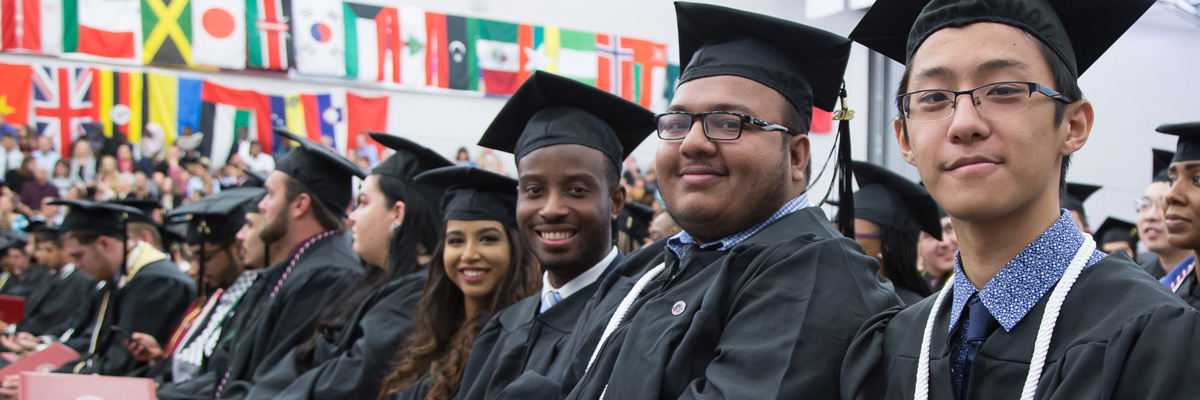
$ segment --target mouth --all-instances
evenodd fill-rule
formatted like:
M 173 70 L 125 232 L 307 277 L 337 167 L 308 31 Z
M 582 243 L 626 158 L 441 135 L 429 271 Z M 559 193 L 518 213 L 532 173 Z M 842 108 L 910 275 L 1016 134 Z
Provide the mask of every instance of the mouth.
M 971 172 L 985 170 L 996 166 L 1003 163 L 1003 159 L 999 157 L 973 156 L 959 158 L 942 168 L 946 171 L 959 172 Z
M 577 234 L 578 230 L 568 227 L 540 227 L 534 229 L 540 242 L 549 246 L 556 246 L 563 245 L 571 241 Z
M 728 175 L 727 173 L 711 166 L 703 165 L 691 165 L 683 168 L 680 172 L 679 177 L 687 184 L 700 184 L 707 183 Z
M 459 271 L 464 281 L 469 284 L 475 284 L 480 283 L 485 280 L 491 269 L 472 267 L 466 267 L 464 268 L 460 268 Z
M 1186 230 L 1191 226 L 1191 220 L 1180 215 L 1176 214 L 1167 214 L 1165 217 L 1165 222 L 1168 232 L 1177 234 L 1186 232 Z

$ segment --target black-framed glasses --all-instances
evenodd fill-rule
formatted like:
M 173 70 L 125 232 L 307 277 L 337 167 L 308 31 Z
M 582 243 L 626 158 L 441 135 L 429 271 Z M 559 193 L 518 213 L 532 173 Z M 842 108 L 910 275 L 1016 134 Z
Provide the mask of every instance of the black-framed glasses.
M 697 119 L 701 119 L 704 135 L 711 140 L 734 140 L 739 139 L 745 124 L 752 124 L 759 127 L 765 131 L 778 131 L 795 135 L 792 131 L 781 125 L 769 123 L 748 115 L 723 111 L 715 111 L 700 113 L 692 113 L 675 111 L 657 114 L 655 118 L 658 137 L 664 140 L 677 140 L 684 139 Z
M 951 117 L 955 112 L 958 96 L 969 94 L 977 112 L 982 116 L 999 116 L 1022 111 L 1028 108 L 1032 94 L 1036 92 L 1067 104 L 1073 101 L 1056 91 L 1034 82 L 1006 81 L 986 84 L 969 90 L 959 91 L 938 89 L 920 90 L 897 95 L 897 105 L 905 119 L 916 121 L 937 121 Z

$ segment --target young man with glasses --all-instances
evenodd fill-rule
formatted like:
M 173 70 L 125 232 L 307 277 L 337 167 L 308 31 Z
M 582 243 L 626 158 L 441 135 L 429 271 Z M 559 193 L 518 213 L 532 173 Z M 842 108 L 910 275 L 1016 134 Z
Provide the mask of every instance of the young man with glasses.
M 1094 111 L 1078 90 L 1076 80 L 1153 2 L 1148 0 L 1088 2 L 1021 0 L 929 1 L 887 0 L 876 2 L 851 35 L 854 39 L 908 66 L 897 96 L 901 114 L 893 123 L 904 160 L 916 166 L 932 196 L 951 215 L 960 245 L 953 280 L 938 294 L 906 309 L 884 312 L 862 327 L 842 366 L 842 399 L 1028 399 L 1193 398 L 1200 388 L 1200 314 L 1157 283 L 1124 254 L 1104 255 L 1059 204 L 1066 159 L 1087 142 Z M 958 93 L 972 92 L 963 102 Z
M 658 145 L 656 168 L 663 200 L 683 231 L 635 252 L 601 282 L 571 340 L 573 360 L 562 379 L 566 399 L 644 399 L 710 397 L 737 399 L 794 398 L 835 398 L 838 390 L 838 369 L 852 334 L 869 316 L 901 303 L 887 283 L 877 275 L 878 264 L 861 252 L 861 248 L 836 230 L 819 208 L 810 207 L 807 193 L 809 154 L 808 129 L 812 106 L 833 110 L 850 49 L 847 38 L 781 19 L 710 5 L 676 3 L 683 73 L 669 112 L 657 116 Z
M 1152 181 L 1145 189 L 1142 197 L 1136 202 L 1137 218 L 1137 233 L 1140 240 L 1150 250 L 1139 255 L 1138 262 L 1143 268 L 1156 279 L 1161 279 L 1168 273 L 1194 254 L 1191 250 L 1172 246 L 1169 241 L 1165 221 L 1166 205 L 1164 199 L 1172 186 L 1166 172 L 1175 152 L 1153 149 L 1153 174 Z

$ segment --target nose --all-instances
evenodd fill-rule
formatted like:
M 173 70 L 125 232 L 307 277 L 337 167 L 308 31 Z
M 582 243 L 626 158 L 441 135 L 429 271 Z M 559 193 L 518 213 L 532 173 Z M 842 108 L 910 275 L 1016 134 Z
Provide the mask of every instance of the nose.
M 560 190 L 554 189 L 555 190 L 550 190 L 543 205 L 539 210 L 539 216 L 547 220 L 553 221 L 561 218 L 567 215 L 568 211 L 564 205 L 563 196 Z
M 1183 177 L 1181 177 L 1170 184 L 1172 185 L 1164 199 L 1166 205 L 1166 209 L 1164 212 L 1168 211 L 1174 207 L 1187 207 L 1187 198 L 1183 191 L 1186 190 Z
M 951 136 L 951 139 L 958 142 L 967 142 L 985 139 L 990 136 L 990 129 L 987 123 L 983 120 L 976 107 L 975 100 L 972 94 L 966 94 L 965 96 L 959 96 L 955 98 L 955 107 L 948 132 Z M 960 101 L 963 97 L 967 98 L 965 107 Z
M 680 147 L 680 153 L 687 158 L 701 158 L 706 156 L 710 156 L 716 153 L 716 145 L 706 137 L 704 130 L 703 118 L 697 118 L 693 120 L 690 130 L 687 135 L 681 140 Z

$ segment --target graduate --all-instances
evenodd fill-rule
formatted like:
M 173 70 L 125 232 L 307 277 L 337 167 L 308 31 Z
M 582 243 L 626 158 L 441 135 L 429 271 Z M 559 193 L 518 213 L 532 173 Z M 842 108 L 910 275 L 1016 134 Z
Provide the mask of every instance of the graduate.
M 241 301 L 250 301 L 253 306 L 230 343 L 221 345 L 219 351 L 210 358 L 211 369 L 184 382 L 163 384 L 157 392 L 158 399 L 219 399 L 227 388 L 237 395 L 248 389 L 258 377 L 282 361 L 289 352 L 310 337 L 320 311 L 363 275 L 363 267 L 351 248 L 350 238 L 344 232 L 343 218 L 351 200 L 351 182 L 353 177 L 366 175 L 358 166 L 318 144 L 285 131 L 275 130 L 280 139 L 295 141 L 301 144 L 280 158 L 264 185 L 266 192 L 258 206 L 266 223 L 259 235 L 272 254 L 284 254 L 284 258 L 264 270 Z
M 0 278 L 0 295 L 27 297 L 44 291 L 47 284 L 48 272 L 46 268 L 38 265 L 31 265 L 29 254 L 25 251 L 29 241 L 29 234 L 23 231 L 5 231 L 0 234 L 0 238 L 3 242 L 0 246 L 0 265 L 3 269 L 5 275 Z
M 1167 173 L 1168 168 L 1175 152 L 1157 149 L 1153 149 L 1153 170 L 1152 181 L 1145 189 L 1142 196 L 1137 203 L 1137 234 L 1140 241 L 1149 250 L 1138 255 L 1138 263 L 1156 279 L 1160 279 L 1194 253 L 1190 250 L 1174 247 L 1169 242 L 1165 222 L 1165 207 L 1164 199 L 1171 187 Z
M 89 302 L 92 290 L 95 286 L 95 281 L 85 273 L 76 269 L 70 257 L 63 248 L 58 228 L 44 225 L 34 228 L 31 234 L 34 239 L 34 258 L 37 264 L 47 269 L 48 275 L 45 289 L 26 297 L 26 315 L 11 331 L 16 332 L 24 332 L 34 336 L 44 335 L 52 328 L 68 322 L 73 314 Z
M 207 299 L 195 312 L 189 325 L 181 323 L 164 347 L 152 337 L 140 332 L 134 332 L 126 345 L 140 361 L 152 362 L 152 367 L 140 375 L 152 378 L 159 382 L 183 382 L 207 370 L 209 358 L 219 343 L 232 336 L 233 329 L 226 329 L 236 313 L 236 307 L 261 273 L 262 264 L 248 270 L 237 252 L 243 244 L 236 234 L 244 227 L 246 211 L 261 200 L 264 190 L 254 188 L 232 188 L 177 207 L 165 216 L 168 221 L 183 217 L 187 224 L 186 235 L 188 262 L 200 267 L 202 286 L 213 288 Z
M 474 342 L 483 326 L 499 311 L 536 292 L 540 288 L 537 261 L 525 238 L 519 234 L 515 214 L 517 181 L 476 167 L 454 166 L 427 171 L 417 177 L 416 182 L 444 187 L 445 194 L 441 202 L 444 233 L 428 267 L 428 277 L 416 310 L 416 327 L 392 359 L 390 370 L 382 382 L 378 399 L 441 400 L 452 398 L 458 389 Z
M 895 173 L 874 164 L 855 161 L 853 165 L 854 176 L 860 188 L 854 195 L 855 238 L 867 254 L 876 257 L 880 264 L 879 273 L 891 281 L 897 294 L 905 304 L 913 304 L 929 296 L 932 291 L 917 269 L 917 244 L 922 232 L 937 240 L 941 240 L 942 229 L 938 215 L 938 206 L 924 188 Z
M 1135 224 L 1118 218 L 1108 217 L 1097 229 L 1093 236 L 1098 249 L 1103 252 L 1111 255 L 1119 251 L 1124 253 L 1132 259 L 1137 261 L 1137 255 L 1138 242 L 1137 229 Z
M 810 180 L 808 131 L 813 106 L 829 111 L 834 108 L 850 48 L 847 38 L 789 21 L 718 6 L 676 2 L 683 75 L 668 112 L 656 116 L 659 143 L 656 159 L 659 189 L 667 208 L 684 231 L 633 253 L 600 283 L 571 339 L 571 364 L 562 374 L 561 391 L 567 399 L 643 399 L 713 397 L 736 399 L 791 398 L 829 398 L 837 396 L 838 368 L 855 329 L 870 316 L 901 302 L 878 272 L 878 264 L 832 226 L 820 208 L 810 206 L 806 188 Z
M 1200 249 L 1200 227 L 1195 223 L 1200 215 L 1200 190 L 1190 183 L 1200 175 L 1200 122 L 1160 125 L 1156 131 L 1179 136 L 1176 152 L 1167 171 L 1170 188 L 1165 199 L 1165 222 L 1168 240 L 1172 246 L 1193 251 Z M 1171 291 L 1177 294 L 1193 307 L 1200 308 L 1200 286 L 1198 282 L 1194 256 L 1190 256 L 1164 276 L 1161 282 Z
M 928 233 L 921 231 L 918 243 L 918 265 L 925 281 L 933 291 L 941 290 L 945 283 L 953 273 L 954 260 L 958 250 L 958 242 L 950 216 L 938 205 L 939 220 L 941 227 L 941 240 L 936 238 Z
M 1061 207 L 1067 209 L 1071 213 L 1073 218 L 1078 226 L 1083 232 L 1088 233 L 1092 232 L 1089 226 L 1084 206 L 1084 202 L 1093 194 L 1101 188 L 1101 186 L 1079 183 L 1067 182 L 1065 190 L 1060 197 Z
M 625 203 L 626 191 L 619 181 L 621 163 L 654 129 L 652 113 L 641 106 L 587 84 L 538 71 L 520 87 L 481 138 L 479 145 L 515 154 L 519 181 L 516 213 L 522 239 L 531 244 L 543 270 L 541 292 L 499 312 L 483 330 L 474 344 L 458 399 L 529 398 L 557 397 L 558 393 L 522 393 L 526 381 L 538 381 L 554 370 L 560 370 L 565 362 L 565 346 L 584 307 L 603 275 L 622 261 L 623 255 L 613 243 L 613 223 L 631 203 Z
M 454 164 L 428 148 L 394 135 L 371 133 L 371 139 L 397 152 L 376 166 L 364 180 L 358 196 L 357 206 L 348 218 L 352 225 L 353 249 L 368 267 L 360 282 L 349 288 L 322 312 L 310 337 L 276 365 L 260 377 L 242 398 L 253 399 L 369 399 L 378 395 L 381 381 L 388 370 L 391 357 L 414 328 L 416 309 L 428 272 L 418 261 L 419 256 L 429 254 L 439 243 L 440 218 L 437 206 L 441 199 L 442 188 L 415 182 L 415 176 L 425 171 Z M 226 392 L 225 398 L 235 398 L 233 392 Z
M 905 160 L 916 167 L 932 197 L 950 214 L 960 245 L 954 276 L 941 292 L 905 309 L 897 308 L 873 317 L 858 333 L 842 364 L 841 399 L 1192 399 L 1200 388 L 1200 315 L 1152 279 L 1125 254 L 1105 255 L 1059 203 L 1069 157 L 1086 143 L 1094 118 L 1092 105 L 1083 98 L 1076 79 L 1153 4 L 1152 0 L 1087 2 L 1023 0 L 928 1 L 886 0 L 875 3 L 850 36 L 857 41 L 907 66 L 897 97 L 900 115 L 894 122 L 895 137 Z

